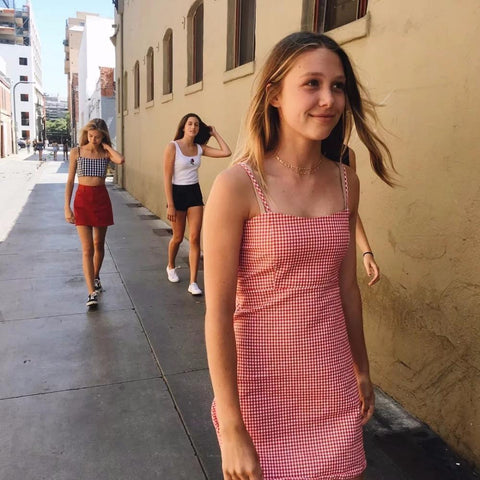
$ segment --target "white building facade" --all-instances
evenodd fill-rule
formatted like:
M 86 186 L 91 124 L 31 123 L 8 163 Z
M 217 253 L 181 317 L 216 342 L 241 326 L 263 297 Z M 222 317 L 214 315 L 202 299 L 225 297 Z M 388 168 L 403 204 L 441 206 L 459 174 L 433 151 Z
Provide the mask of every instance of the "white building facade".
M 114 68 L 115 64 L 115 49 L 110 39 L 114 35 L 113 20 L 114 19 L 90 15 L 86 15 L 84 29 L 78 56 L 78 125 L 77 138 L 79 130 L 92 118 L 92 112 L 95 112 L 95 117 L 112 117 L 112 112 L 99 110 L 98 95 L 98 84 L 101 73 L 101 67 Z
M 14 139 L 44 140 L 44 131 L 45 111 L 42 81 L 41 50 L 40 43 L 34 20 L 30 2 L 26 2 L 20 9 L 12 8 L 0 8 L 0 55 L 6 62 L 6 74 L 11 82 L 13 124 L 14 132 Z

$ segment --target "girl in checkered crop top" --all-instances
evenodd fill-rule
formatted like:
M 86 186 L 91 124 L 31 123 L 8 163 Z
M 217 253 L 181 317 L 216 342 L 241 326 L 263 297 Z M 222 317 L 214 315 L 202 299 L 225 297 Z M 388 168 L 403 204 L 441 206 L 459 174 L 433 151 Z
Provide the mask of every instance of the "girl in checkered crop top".
M 100 177 L 105 178 L 107 173 L 107 168 L 110 161 L 110 157 L 100 158 L 90 158 L 82 156 L 78 152 L 77 165 L 77 176 L 80 177 L 86 176 L 95 177 Z M 80 146 L 77 151 L 80 152 Z
M 92 307 L 98 305 L 98 294 L 103 290 L 100 281 L 100 271 L 104 256 L 104 244 L 108 226 L 113 224 L 113 216 L 111 202 L 105 184 L 105 179 L 109 162 L 124 164 L 124 157 L 112 147 L 108 127 L 102 119 L 92 119 L 82 130 L 80 136 L 80 147 L 71 150 L 69 170 L 65 193 L 65 218 L 68 223 L 75 224 L 80 238 L 83 254 L 83 270 L 88 291 L 87 306 Z M 75 195 L 74 210 L 71 209 L 71 201 L 76 173 L 78 177 L 78 187 Z

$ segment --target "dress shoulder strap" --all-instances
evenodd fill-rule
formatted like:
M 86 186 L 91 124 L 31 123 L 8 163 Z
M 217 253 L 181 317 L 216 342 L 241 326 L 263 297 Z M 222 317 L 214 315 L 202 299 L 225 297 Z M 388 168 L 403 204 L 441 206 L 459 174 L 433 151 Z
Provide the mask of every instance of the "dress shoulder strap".
M 266 197 L 251 168 L 246 162 L 242 162 L 238 164 L 246 171 L 252 182 L 256 195 L 260 205 L 261 210 L 266 213 L 271 212 L 271 210 L 266 199 Z
M 342 182 L 343 188 L 344 200 L 345 206 L 345 210 L 348 210 L 348 183 L 347 172 L 345 164 L 341 163 L 340 162 L 341 170 L 342 174 L 343 172 L 343 179 L 344 181 Z

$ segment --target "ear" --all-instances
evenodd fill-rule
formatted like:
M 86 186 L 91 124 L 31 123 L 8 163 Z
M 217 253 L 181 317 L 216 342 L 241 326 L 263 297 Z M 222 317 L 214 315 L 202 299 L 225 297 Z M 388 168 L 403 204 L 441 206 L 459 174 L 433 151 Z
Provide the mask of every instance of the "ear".
M 279 96 L 280 95 L 276 94 L 270 99 L 269 104 L 272 106 L 278 108 L 279 106 Z M 272 83 L 268 83 L 266 87 L 267 95 L 268 97 L 268 93 L 273 87 Z

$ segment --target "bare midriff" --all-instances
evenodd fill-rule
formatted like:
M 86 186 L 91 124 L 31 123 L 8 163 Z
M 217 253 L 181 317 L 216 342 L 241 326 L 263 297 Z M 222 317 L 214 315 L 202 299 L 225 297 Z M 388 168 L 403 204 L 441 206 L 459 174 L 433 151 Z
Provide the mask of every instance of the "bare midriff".
M 78 177 L 78 183 L 79 185 L 90 186 L 100 186 L 105 185 L 105 178 L 103 177 L 85 176 L 82 176 Z

